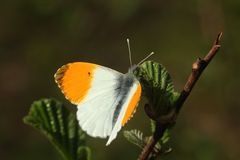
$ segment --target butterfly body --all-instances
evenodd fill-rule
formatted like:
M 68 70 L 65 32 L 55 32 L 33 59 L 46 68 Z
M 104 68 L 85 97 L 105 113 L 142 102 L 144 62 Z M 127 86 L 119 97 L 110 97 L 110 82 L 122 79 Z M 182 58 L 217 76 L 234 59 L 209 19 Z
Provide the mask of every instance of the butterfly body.
M 117 134 L 123 125 L 125 125 L 132 115 L 137 105 L 141 95 L 141 86 L 138 80 L 134 76 L 131 72 L 124 74 L 106 67 L 99 65 L 90 63 L 82 62 L 76 62 L 74 63 L 70 63 L 61 67 L 55 74 L 55 80 L 67 99 L 73 103 L 77 105 L 77 118 L 82 129 L 87 132 L 90 136 L 104 138 L 109 137 L 107 145 L 111 143 L 112 140 L 116 138 Z

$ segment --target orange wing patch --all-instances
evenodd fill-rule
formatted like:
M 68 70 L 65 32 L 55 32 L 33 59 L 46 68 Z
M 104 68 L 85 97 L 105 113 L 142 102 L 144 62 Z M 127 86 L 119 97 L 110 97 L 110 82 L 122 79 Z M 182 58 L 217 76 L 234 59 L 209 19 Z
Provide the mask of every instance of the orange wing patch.
M 139 101 L 141 94 L 141 86 L 142 85 L 138 84 L 137 89 L 132 98 L 127 108 L 126 112 L 122 121 L 122 125 L 123 127 L 126 123 L 131 117 L 137 105 L 137 104 Z
M 70 63 L 59 68 L 54 76 L 55 80 L 59 87 L 62 91 L 65 96 L 71 103 L 75 104 L 79 104 L 84 98 L 87 94 L 89 90 L 90 87 L 91 89 L 91 83 L 94 75 L 94 71 L 97 67 L 97 65 L 95 64 L 81 62 L 77 62 L 75 63 Z

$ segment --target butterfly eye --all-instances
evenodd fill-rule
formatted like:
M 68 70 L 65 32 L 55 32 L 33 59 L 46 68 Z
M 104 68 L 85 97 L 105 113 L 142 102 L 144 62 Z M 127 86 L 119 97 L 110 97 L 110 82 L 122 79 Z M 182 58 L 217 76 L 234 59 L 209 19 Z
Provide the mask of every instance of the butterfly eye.
M 90 74 L 92 73 L 88 72 L 88 76 L 92 75 Z

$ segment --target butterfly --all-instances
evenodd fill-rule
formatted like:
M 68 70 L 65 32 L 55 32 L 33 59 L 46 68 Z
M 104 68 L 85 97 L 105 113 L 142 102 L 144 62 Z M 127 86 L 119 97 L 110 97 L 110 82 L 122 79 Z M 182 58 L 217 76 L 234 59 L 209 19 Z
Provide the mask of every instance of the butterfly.
M 77 119 L 81 128 L 89 135 L 93 137 L 108 138 L 106 145 L 108 145 L 116 138 L 117 134 L 132 116 L 137 106 L 141 96 L 142 88 L 140 83 L 133 73 L 134 69 L 140 65 L 145 60 L 153 54 L 153 52 L 137 65 L 130 68 L 128 73 L 124 74 L 112 69 L 96 64 L 85 62 L 75 62 L 64 65 L 58 69 L 54 76 L 55 80 L 62 92 L 69 101 L 77 106 Z M 130 64 L 132 67 L 130 46 L 129 39 L 127 39 Z

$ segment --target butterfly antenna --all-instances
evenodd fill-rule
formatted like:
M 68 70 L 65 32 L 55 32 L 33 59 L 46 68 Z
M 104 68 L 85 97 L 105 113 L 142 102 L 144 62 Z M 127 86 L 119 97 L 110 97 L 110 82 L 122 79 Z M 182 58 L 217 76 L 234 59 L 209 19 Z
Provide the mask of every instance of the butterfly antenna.
M 139 66 L 140 65 L 150 57 L 155 54 L 153 53 L 155 52 L 151 52 L 151 53 L 138 63 L 137 66 Z
M 127 37 L 127 42 L 129 54 L 130 67 L 132 67 L 132 56 L 130 46 L 130 42 L 128 38 Z

